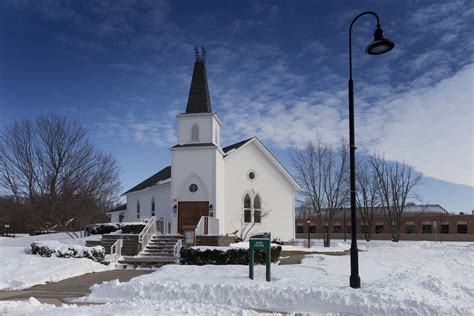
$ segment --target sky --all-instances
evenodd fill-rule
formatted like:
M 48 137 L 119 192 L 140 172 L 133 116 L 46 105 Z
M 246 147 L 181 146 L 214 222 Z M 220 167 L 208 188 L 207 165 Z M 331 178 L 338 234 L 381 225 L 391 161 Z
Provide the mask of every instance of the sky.
M 360 151 L 383 154 L 386 158 L 409 163 L 426 176 L 421 187 L 422 202 L 439 203 L 451 211 L 468 211 L 474 209 L 474 125 L 473 100 L 474 2 L 470 1 L 189 1 L 21 1 L 0 1 L 0 129 L 18 119 L 27 119 L 50 113 L 58 113 L 79 121 L 87 127 L 95 144 L 104 151 L 113 153 L 120 165 L 123 190 L 128 189 L 170 163 L 169 147 L 176 144 L 176 115 L 185 110 L 194 61 L 194 46 L 205 46 L 207 53 L 206 63 L 212 107 L 222 121 L 222 146 L 257 135 L 290 170 L 289 154 L 317 136 L 330 143 L 337 144 L 342 137 L 348 137 L 347 81 L 348 77 L 348 26 L 358 13 L 368 10 L 378 13 L 385 36 L 396 42 L 394 50 L 384 55 L 372 56 L 365 54 L 365 46 L 371 41 L 376 22 L 372 16 L 363 16 L 353 27 L 353 71 L 355 90 L 356 144 Z

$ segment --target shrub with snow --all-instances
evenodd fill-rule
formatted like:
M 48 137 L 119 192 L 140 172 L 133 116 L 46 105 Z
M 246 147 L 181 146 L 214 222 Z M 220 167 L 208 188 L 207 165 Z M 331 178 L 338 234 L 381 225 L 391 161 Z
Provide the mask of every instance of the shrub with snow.
M 102 262 L 105 257 L 105 250 L 102 246 L 88 247 L 78 245 L 70 244 L 65 244 L 55 240 L 44 240 L 46 241 L 33 242 L 31 245 L 31 254 L 37 254 L 44 257 L 50 257 L 52 256 L 68 258 L 87 258 L 97 262 Z
M 145 223 L 133 222 L 128 223 L 102 223 L 89 225 L 86 230 L 91 234 L 107 234 L 121 230 L 122 233 L 127 234 L 138 234 L 142 231 L 145 226 Z
M 209 249 L 202 251 L 198 249 L 188 248 L 182 248 L 181 251 L 180 263 L 186 265 L 207 265 L 205 264 L 222 265 L 231 264 L 248 265 L 249 263 L 248 249 L 237 248 L 224 251 L 216 249 Z M 265 264 L 265 252 L 256 249 L 254 257 L 255 264 Z M 277 262 L 280 256 L 282 248 L 281 246 L 271 248 L 271 262 Z

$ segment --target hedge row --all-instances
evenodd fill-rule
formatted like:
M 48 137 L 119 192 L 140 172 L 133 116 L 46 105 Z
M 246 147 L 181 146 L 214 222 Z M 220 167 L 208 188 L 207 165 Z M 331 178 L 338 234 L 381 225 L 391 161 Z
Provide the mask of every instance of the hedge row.
M 125 234 L 140 234 L 143 229 L 146 225 L 143 223 L 102 223 L 98 224 L 94 224 L 87 227 L 87 232 L 90 234 L 108 234 L 120 230 Z
M 249 265 L 249 253 L 248 249 L 239 248 L 231 249 L 224 251 L 215 249 L 213 250 L 208 249 L 204 251 L 191 248 L 182 248 L 180 254 L 180 263 L 184 265 L 207 265 L 205 264 L 221 265 L 232 264 L 245 265 Z M 265 253 L 261 250 L 256 250 L 254 256 L 254 262 L 257 264 L 265 264 Z M 271 262 L 277 262 L 280 256 L 282 248 L 278 246 L 276 247 L 271 247 Z
M 53 256 L 67 258 L 87 258 L 97 262 L 102 262 L 105 257 L 105 250 L 102 246 L 88 247 L 81 246 L 77 245 L 68 245 L 55 241 L 44 241 L 40 242 L 33 242 L 31 245 L 31 254 L 37 254 L 44 257 L 49 257 Z

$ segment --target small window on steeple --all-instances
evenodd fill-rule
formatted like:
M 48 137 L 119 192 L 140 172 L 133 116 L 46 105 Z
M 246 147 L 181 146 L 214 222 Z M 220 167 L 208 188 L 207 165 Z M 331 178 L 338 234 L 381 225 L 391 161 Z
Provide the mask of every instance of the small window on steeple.
M 197 125 L 195 124 L 194 124 L 191 130 L 191 141 L 194 142 L 199 141 L 199 129 Z

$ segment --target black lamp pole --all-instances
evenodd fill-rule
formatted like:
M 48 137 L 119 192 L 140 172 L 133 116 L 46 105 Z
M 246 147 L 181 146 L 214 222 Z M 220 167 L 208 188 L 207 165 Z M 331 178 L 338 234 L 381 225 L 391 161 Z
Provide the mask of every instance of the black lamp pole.
M 383 54 L 393 49 L 394 43 L 389 40 L 384 38 L 383 30 L 380 27 L 379 18 L 377 14 L 371 11 L 367 11 L 360 14 L 354 18 L 350 25 L 349 32 L 349 80 L 348 84 L 349 92 L 349 115 L 350 161 L 350 192 L 351 214 L 351 249 L 350 247 L 351 264 L 350 287 L 355 288 L 360 288 L 360 282 L 358 260 L 357 238 L 356 215 L 356 196 L 355 173 L 355 152 L 356 148 L 355 143 L 354 120 L 354 98 L 352 74 L 352 28 L 354 23 L 363 15 L 373 15 L 377 21 L 377 27 L 374 33 L 374 40 L 366 47 L 366 52 L 371 55 L 376 55 Z
M 310 225 L 311 221 L 309 216 L 308 218 L 307 221 L 308 237 L 307 235 L 308 239 L 308 248 L 312 247 L 311 246 L 310 237 Z

